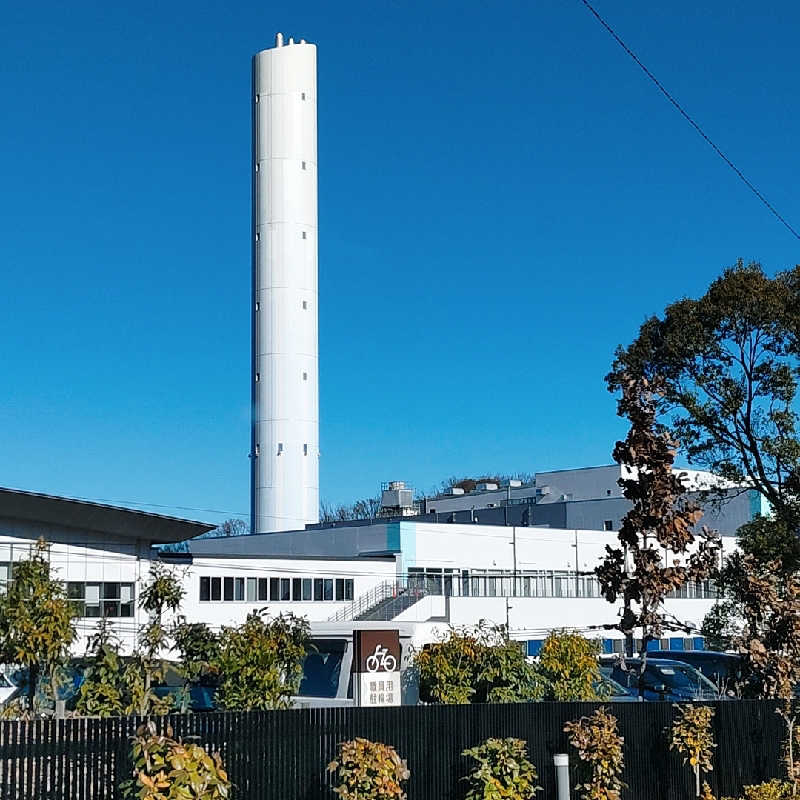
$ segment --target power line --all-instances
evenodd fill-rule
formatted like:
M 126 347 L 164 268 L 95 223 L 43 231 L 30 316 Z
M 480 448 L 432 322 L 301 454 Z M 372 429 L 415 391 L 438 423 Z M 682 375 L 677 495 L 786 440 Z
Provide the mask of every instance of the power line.
M 656 86 L 660 91 L 695 130 L 776 218 L 785 226 L 794 237 L 800 240 L 800 233 L 789 223 L 731 160 L 711 139 L 700 126 L 686 111 L 674 97 L 640 59 L 635 53 L 621 38 L 611 26 L 595 9 L 587 0 L 580 0 L 584 5 Z

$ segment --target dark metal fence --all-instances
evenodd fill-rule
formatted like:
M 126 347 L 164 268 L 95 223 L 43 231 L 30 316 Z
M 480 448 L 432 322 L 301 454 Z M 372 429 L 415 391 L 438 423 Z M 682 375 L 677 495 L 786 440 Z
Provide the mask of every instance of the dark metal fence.
M 358 735 L 391 744 L 407 760 L 412 774 L 408 787 L 409 800 L 455 800 L 464 796 L 463 778 L 470 764 L 460 753 L 489 737 L 515 736 L 527 741 L 531 757 L 539 772 L 545 799 L 555 797 L 553 753 L 570 752 L 562 729 L 565 722 L 591 712 L 597 705 L 584 703 L 536 703 L 506 705 L 426 706 L 377 709 L 337 708 L 265 712 L 201 714 L 166 718 L 179 737 L 195 737 L 203 745 L 222 754 L 239 800 L 333 800 L 324 767 L 334 757 L 337 743 Z M 0 800 L 89 800 L 118 798 L 118 784 L 130 775 L 130 738 L 138 723 L 135 718 L 40 720 L 32 722 L 0 722 Z M 717 747 L 709 780 L 716 795 L 739 795 L 742 785 L 780 776 L 783 730 L 774 702 L 741 701 L 717 703 L 714 724 Z M 625 780 L 629 787 L 622 796 L 631 800 L 680 800 L 694 796 L 690 770 L 668 746 L 668 730 L 675 712 L 668 702 L 612 705 L 625 741 Z M 571 767 L 574 783 L 582 767 L 572 752 Z

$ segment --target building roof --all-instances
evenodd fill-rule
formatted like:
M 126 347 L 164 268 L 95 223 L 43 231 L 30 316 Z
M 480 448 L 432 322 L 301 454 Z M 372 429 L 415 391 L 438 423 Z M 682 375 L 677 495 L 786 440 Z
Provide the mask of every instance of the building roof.
M 199 535 L 214 529 L 217 525 L 116 506 L 8 488 L 0 487 L 0 517 L 37 522 L 149 541 L 153 543 L 166 543 L 182 541 Z

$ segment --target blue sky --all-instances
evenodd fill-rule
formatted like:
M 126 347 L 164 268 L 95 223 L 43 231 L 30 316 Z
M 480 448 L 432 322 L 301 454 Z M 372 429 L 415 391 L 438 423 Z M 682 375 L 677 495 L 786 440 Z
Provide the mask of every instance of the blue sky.
M 0 128 L 0 390 L 0 485 L 150 506 L 214 521 L 249 509 L 249 58 L 279 31 L 315 42 L 319 46 L 321 497 L 335 503 L 375 493 L 381 480 L 401 478 L 425 489 L 451 474 L 528 471 L 605 463 L 623 427 L 603 383 L 616 344 L 630 342 L 643 318 L 679 296 L 696 294 L 737 257 L 760 260 L 770 272 L 800 262 L 798 245 L 676 113 L 577 0 L 424 3 L 395 1 L 88 3 L 9 4 L 0 30 L 2 117 Z M 800 226 L 796 38 L 800 17 L 797 3 L 679 0 L 666 4 L 597 0 L 597 8 L 783 214 Z

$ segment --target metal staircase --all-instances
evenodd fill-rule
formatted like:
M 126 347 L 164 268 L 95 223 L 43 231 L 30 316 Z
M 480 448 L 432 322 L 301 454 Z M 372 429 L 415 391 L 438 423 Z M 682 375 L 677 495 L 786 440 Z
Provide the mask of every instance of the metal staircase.
M 361 621 L 387 621 L 393 619 L 417 602 L 429 593 L 423 585 L 418 585 L 415 581 L 410 587 L 407 580 L 381 583 L 368 592 L 355 599 L 351 604 L 340 610 L 330 617 L 328 621 L 336 622 L 352 620 Z

